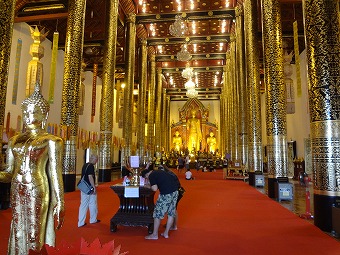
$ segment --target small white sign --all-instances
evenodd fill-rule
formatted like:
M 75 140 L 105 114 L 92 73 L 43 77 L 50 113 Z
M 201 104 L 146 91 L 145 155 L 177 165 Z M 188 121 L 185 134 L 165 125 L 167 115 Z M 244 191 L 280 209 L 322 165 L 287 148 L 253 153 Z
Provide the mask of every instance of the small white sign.
M 134 187 L 126 186 L 124 190 L 124 197 L 129 198 L 138 198 L 139 196 L 139 187 Z
M 130 166 L 133 168 L 139 168 L 139 156 L 130 156 Z

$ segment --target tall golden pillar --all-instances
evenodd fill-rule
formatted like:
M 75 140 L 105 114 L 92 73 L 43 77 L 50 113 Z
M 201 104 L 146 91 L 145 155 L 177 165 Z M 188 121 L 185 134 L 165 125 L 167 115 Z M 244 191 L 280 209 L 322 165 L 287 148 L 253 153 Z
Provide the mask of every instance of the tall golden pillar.
M 248 130 L 248 163 L 249 185 L 255 186 L 255 172 L 259 172 L 262 173 L 262 165 L 263 161 L 262 150 L 261 116 L 260 84 L 259 58 L 257 30 L 257 0 L 245 0 L 244 5 L 245 35 L 246 62 L 247 76 L 248 111 L 248 118 L 247 122 Z
M 141 39 L 140 44 L 140 62 L 139 66 L 140 70 L 140 75 L 138 103 L 138 114 L 137 118 L 138 118 L 137 124 L 138 122 L 137 129 L 137 148 L 139 152 L 139 158 L 141 163 L 145 163 L 145 127 L 145 109 L 146 99 L 147 77 L 147 40 L 145 39 Z
M 162 112 L 161 116 L 163 116 L 163 118 L 161 118 L 161 134 L 162 132 L 161 139 L 161 147 L 162 147 L 164 151 L 169 151 L 167 142 L 169 139 L 169 131 L 168 126 L 169 128 L 168 121 L 169 118 L 167 109 L 168 105 L 168 98 L 166 94 L 166 88 L 162 89 Z
M 162 99 L 162 70 L 163 69 L 159 68 L 157 70 L 157 85 L 156 100 L 155 119 L 155 150 L 156 154 L 162 153 L 161 152 L 161 132 L 162 134 L 161 125 L 161 109 L 162 103 L 161 105 Z
M 231 65 L 231 56 L 230 49 L 226 54 L 226 81 L 224 85 L 225 90 L 226 90 L 225 94 L 226 116 L 226 153 L 230 154 L 231 156 L 232 150 L 232 107 L 231 88 L 232 84 L 231 79 L 231 74 L 232 70 Z
M 127 27 L 126 36 L 126 53 L 125 57 L 126 61 L 125 68 L 126 72 L 125 77 L 125 84 L 126 84 L 124 92 L 124 110 L 123 126 L 122 135 L 125 141 L 125 146 L 122 151 L 122 159 L 131 156 L 132 138 L 133 114 L 133 108 L 134 104 L 133 99 L 134 81 L 135 59 L 136 30 L 136 24 L 135 26 L 136 19 L 136 15 L 133 13 L 129 13 L 126 18 L 126 29 Z
M 0 5 L 2 6 L 2 10 L 0 14 L 0 28 L 1 26 L 0 33 L 0 67 L 0 131 L 2 135 L 4 130 L 5 115 L 6 99 L 8 79 L 8 75 L 10 58 L 11 48 L 13 29 L 14 15 L 15 5 L 15 1 L 0 0 Z M 0 164 L 2 164 L 4 157 L 0 157 Z M 0 139 L 0 144 L 2 149 L 2 139 Z
M 283 177 L 287 175 L 288 160 L 287 149 L 287 141 L 286 137 L 287 133 L 286 122 L 286 107 L 285 88 L 283 68 L 283 58 L 282 35 L 280 8 L 278 0 L 263 0 L 262 8 L 263 32 L 263 36 L 265 72 L 266 100 L 267 149 L 268 171 L 268 195 L 271 199 L 275 197 L 275 182 L 277 177 Z
M 118 12 L 118 0 L 117 0 L 107 2 L 108 8 L 108 19 L 106 23 L 105 44 L 102 81 L 101 109 L 100 120 L 100 134 L 99 153 L 98 168 L 99 172 L 98 177 L 98 182 L 107 182 L 111 181 L 112 155 L 111 146 L 112 142 L 113 116 L 114 94 L 115 76 L 116 49 Z
M 238 92 L 238 115 L 237 122 L 239 130 L 238 131 L 238 152 L 240 153 L 239 157 L 242 161 L 242 165 L 246 165 L 248 161 L 247 158 L 248 158 L 247 127 L 248 124 L 247 119 L 247 115 L 248 111 L 247 104 L 246 78 L 245 48 L 244 31 L 244 18 L 243 5 L 239 4 L 235 9 L 236 15 L 236 50 L 237 82 Z
M 333 230 L 332 225 L 332 205 L 339 207 L 340 195 L 340 126 L 340 52 L 339 1 L 335 0 L 321 0 L 317 1 L 305 0 L 304 5 L 306 45 L 308 63 L 310 119 L 312 159 L 312 163 L 314 186 L 314 224 L 322 230 L 329 232 Z
M 71 0 L 69 3 L 69 13 L 67 25 L 65 48 L 64 66 L 63 87 L 61 113 L 61 127 L 66 133 L 66 137 L 64 143 L 63 170 L 64 188 L 66 192 L 75 190 L 76 174 L 76 149 L 78 128 L 79 116 L 79 96 L 80 78 L 82 62 L 83 46 L 83 38 L 85 18 L 86 0 Z
M 164 98 L 166 98 L 165 113 L 166 111 L 166 125 L 164 129 L 166 133 L 167 134 L 166 139 L 165 147 L 166 151 L 170 151 L 170 136 L 171 138 L 170 131 L 170 100 L 170 96 L 166 96 L 166 89 L 164 89 Z
M 232 130 L 231 143 L 232 147 L 231 148 L 231 157 L 233 161 L 241 159 L 240 158 L 240 156 L 238 144 L 238 136 L 239 132 L 238 119 L 238 113 L 239 115 L 238 107 L 239 97 L 238 99 L 239 93 L 237 84 L 236 65 L 236 39 L 234 35 L 231 36 L 230 51 L 230 66 L 231 68 L 230 72 L 231 80 L 230 78 L 231 88 L 231 92 L 230 90 L 231 98 L 231 132 Z
M 226 132 L 225 134 L 226 128 L 225 118 L 226 114 L 225 103 L 225 86 L 223 86 L 222 89 L 220 97 L 220 147 L 220 151 L 221 155 L 225 155 L 225 142 Z M 223 72 L 223 84 L 227 84 L 225 83 L 226 81 L 225 77 L 226 75 L 226 68 L 224 65 Z
M 148 119 L 148 126 L 147 135 L 148 135 L 147 139 L 148 143 L 148 156 L 153 158 L 155 150 L 154 146 L 155 144 L 154 133 L 155 113 L 155 94 L 156 74 L 156 68 L 155 55 L 153 54 L 152 53 L 151 57 L 150 80 L 149 78 L 148 101 L 148 116 L 147 121 Z

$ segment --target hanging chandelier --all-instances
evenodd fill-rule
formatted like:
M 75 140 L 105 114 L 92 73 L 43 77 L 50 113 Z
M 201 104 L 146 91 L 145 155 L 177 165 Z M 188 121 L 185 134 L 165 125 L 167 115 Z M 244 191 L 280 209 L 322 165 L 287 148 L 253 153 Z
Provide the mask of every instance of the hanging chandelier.
M 188 28 L 185 21 L 183 20 L 181 15 L 179 14 L 175 16 L 175 22 L 171 25 L 169 27 L 169 33 L 173 36 L 177 37 L 181 37 L 185 36 L 188 32 Z
M 186 95 L 187 97 L 192 98 L 196 98 L 198 95 L 198 93 L 194 88 L 192 89 L 187 90 Z
M 180 50 L 177 54 L 177 60 L 180 61 L 189 61 L 192 57 L 192 55 L 188 52 L 187 48 L 187 44 L 183 44 L 181 48 L 181 52 Z
M 195 84 L 190 78 L 185 84 L 185 87 L 187 91 L 186 94 L 186 96 L 190 98 L 194 98 L 198 96 L 198 93 L 195 88 L 196 85 Z
M 182 71 L 182 77 L 186 79 L 191 79 L 194 75 L 193 68 L 191 68 L 189 64 L 186 64 L 186 68 Z

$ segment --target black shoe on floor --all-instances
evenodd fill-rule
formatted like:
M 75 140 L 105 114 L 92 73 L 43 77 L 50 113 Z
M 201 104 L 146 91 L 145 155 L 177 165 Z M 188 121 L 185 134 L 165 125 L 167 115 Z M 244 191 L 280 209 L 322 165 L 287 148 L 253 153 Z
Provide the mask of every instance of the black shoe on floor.
M 97 219 L 97 221 L 90 224 L 94 224 L 99 223 L 102 221 Z
M 86 226 L 86 223 L 82 224 L 84 225 L 79 226 L 79 228 L 82 227 Z

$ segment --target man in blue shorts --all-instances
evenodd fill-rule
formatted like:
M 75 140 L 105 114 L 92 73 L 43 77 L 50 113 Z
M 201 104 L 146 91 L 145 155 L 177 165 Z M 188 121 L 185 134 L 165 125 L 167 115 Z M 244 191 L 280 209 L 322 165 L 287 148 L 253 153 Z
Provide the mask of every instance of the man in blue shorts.
M 176 204 L 178 196 L 178 185 L 175 180 L 175 178 L 165 171 L 159 170 L 151 170 L 147 169 L 142 171 L 142 177 L 149 179 L 150 185 L 152 190 L 156 192 L 159 188 L 160 193 L 155 206 L 153 214 L 154 224 L 153 233 L 145 237 L 145 239 L 152 240 L 158 240 L 158 231 L 161 221 L 167 213 L 167 222 L 165 231 L 161 234 L 164 238 L 168 238 L 170 229 L 173 224 L 176 213 Z

